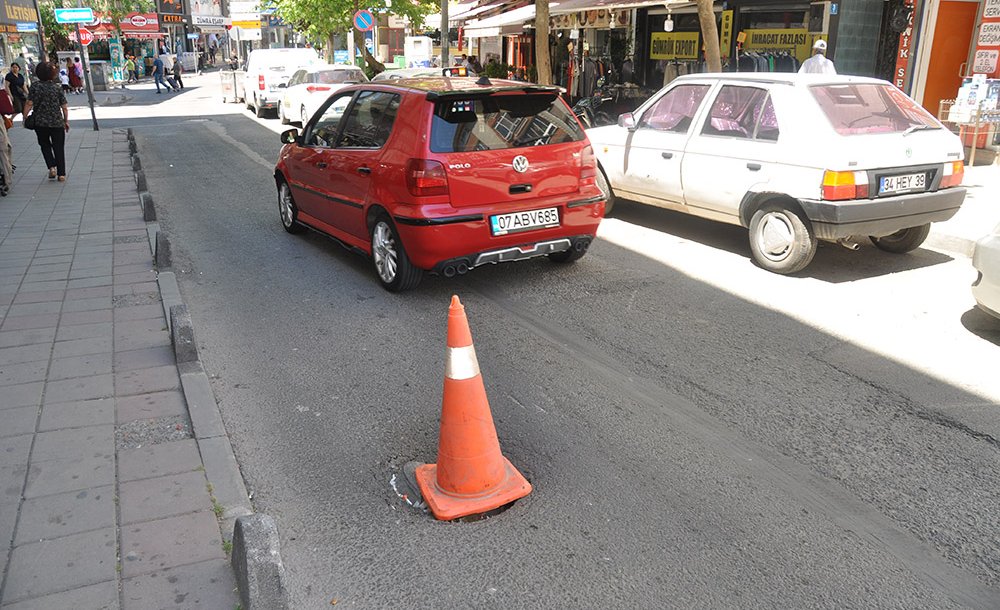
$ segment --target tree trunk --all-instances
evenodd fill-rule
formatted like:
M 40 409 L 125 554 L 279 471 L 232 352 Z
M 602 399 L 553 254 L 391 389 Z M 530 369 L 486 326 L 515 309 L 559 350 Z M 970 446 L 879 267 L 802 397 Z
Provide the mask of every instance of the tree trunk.
M 713 0 L 697 0 L 698 12 L 702 35 L 705 45 L 705 53 L 708 72 L 713 72 L 717 73 L 722 71 L 719 42 L 719 35 L 713 8 Z
M 334 57 L 335 45 L 335 36 L 333 32 L 328 33 L 326 38 L 325 53 L 325 59 L 327 63 L 331 64 L 335 63 Z
M 364 59 L 367 65 L 377 73 L 385 71 L 385 65 L 381 63 L 370 53 L 365 44 L 365 40 L 362 32 L 354 28 L 350 28 L 354 35 L 355 47 L 361 50 Z
M 549 0 L 536 0 L 535 5 L 536 9 L 535 24 L 535 59 L 538 84 L 548 85 L 552 84 L 552 74 L 549 41 Z

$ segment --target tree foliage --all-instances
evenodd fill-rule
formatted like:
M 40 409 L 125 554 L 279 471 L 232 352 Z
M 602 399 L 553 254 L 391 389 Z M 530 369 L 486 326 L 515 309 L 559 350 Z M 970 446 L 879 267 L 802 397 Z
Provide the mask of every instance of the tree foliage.
M 60 50 L 68 50 L 73 49 L 75 44 L 70 37 L 75 30 L 75 26 L 55 22 L 54 8 L 68 8 L 77 6 L 75 0 L 39 0 L 38 5 L 39 14 L 46 39 L 46 49 L 51 53 Z M 121 36 L 120 21 L 126 15 L 132 12 L 155 12 L 155 4 L 154 0 L 87 0 L 86 5 L 93 9 L 95 13 L 111 20 Z
M 358 9 L 365 8 L 377 14 L 387 13 L 407 18 L 410 24 L 422 24 L 427 15 L 437 10 L 439 6 L 435 0 L 397 0 L 388 3 L 384 0 L 366 0 L 362 3 L 358 0 L 276 0 L 277 13 L 282 19 L 313 40 L 326 42 L 329 51 L 327 60 L 332 62 L 332 42 L 334 33 L 353 33 L 356 48 L 361 50 L 368 65 L 378 71 L 384 70 L 384 66 L 380 63 L 365 49 L 363 33 L 354 29 L 352 24 L 353 16 Z

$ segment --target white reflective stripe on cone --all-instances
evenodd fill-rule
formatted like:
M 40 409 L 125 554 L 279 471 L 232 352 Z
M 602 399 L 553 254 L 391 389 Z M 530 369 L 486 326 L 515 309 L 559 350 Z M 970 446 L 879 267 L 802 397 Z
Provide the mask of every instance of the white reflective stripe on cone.
M 480 371 L 477 360 L 474 346 L 468 346 L 464 347 L 446 347 L 446 365 L 445 376 L 450 379 L 459 380 L 470 379 L 480 375 Z

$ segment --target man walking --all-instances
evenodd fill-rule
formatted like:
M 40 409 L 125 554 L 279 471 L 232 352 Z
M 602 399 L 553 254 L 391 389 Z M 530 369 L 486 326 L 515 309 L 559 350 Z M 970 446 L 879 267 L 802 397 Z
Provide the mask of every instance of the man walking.
M 820 39 L 815 42 L 813 46 L 813 56 L 803 62 L 798 72 L 800 73 L 821 74 L 837 74 L 833 62 L 826 57 L 827 43 Z
M 174 60 L 172 72 L 174 81 L 173 83 L 178 89 L 183 90 L 184 88 L 182 77 L 183 69 L 180 58 L 176 57 Z
M 170 86 L 164 81 L 164 64 L 159 55 L 153 60 L 153 72 L 154 82 L 156 86 L 156 93 L 161 94 L 160 86 L 161 84 L 169 91 L 171 90 Z

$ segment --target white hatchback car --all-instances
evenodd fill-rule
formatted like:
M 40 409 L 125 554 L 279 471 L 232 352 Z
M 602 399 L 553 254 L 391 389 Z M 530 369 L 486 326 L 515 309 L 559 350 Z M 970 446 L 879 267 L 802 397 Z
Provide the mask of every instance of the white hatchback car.
M 349 65 L 332 65 L 322 64 L 299 69 L 292 75 L 284 89 L 284 94 L 279 102 L 278 115 L 283 125 L 295 121 L 301 121 L 304 126 L 320 106 L 334 93 L 349 84 L 365 82 L 369 80 L 361 68 Z
M 930 223 L 950 219 L 964 201 L 965 189 L 960 187 L 964 171 L 962 142 L 915 102 L 886 81 L 859 77 L 785 74 L 705 74 L 680 77 L 632 112 L 619 117 L 619 124 L 587 130 L 600 164 L 599 181 L 609 197 L 609 210 L 616 196 L 749 228 L 751 255 L 760 266 L 778 273 L 793 273 L 807 266 L 816 252 L 817 240 L 836 241 L 854 250 L 865 236 L 882 250 L 901 253 L 918 248 L 930 231 Z
M 972 292 L 980 308 L 995 317 L 1000 318 L 1000 225 L 997 225 L 992 234 L 985 237 L 978 241 L 975 247 L 972 260 L 974 268 L 978 271 L 978 276 L 973 285 Z

